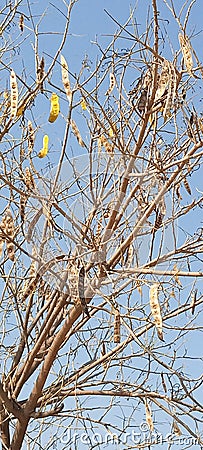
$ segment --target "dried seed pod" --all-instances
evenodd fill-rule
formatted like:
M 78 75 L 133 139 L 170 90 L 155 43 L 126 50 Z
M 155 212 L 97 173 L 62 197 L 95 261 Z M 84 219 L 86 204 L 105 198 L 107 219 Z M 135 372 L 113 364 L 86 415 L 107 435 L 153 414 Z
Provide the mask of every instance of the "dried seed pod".
M 43 212 L 43 208 L 40 208 L 38 212 L 37 212 L 32 220 L 29 225 L 27 233 L 27 238 L 26 236 L 28 243 L 31 241 L 34 228 L 37 223 Z
M 196 303 L 197 297 L 197 290 L 196 288 L 192 295 L 191 300 L 191 311 L 192 315 L 194 314 L 195 310 Z
M 26 298 L 33 294 L 36 288 L 41 277 L 41 276 L 40 272 L 38 272 L 33 280 L 33 282 L 32 280 L 26 288 L 24 293 L 23 291 L 22 302 L 25 302 Z
M 68 273 L 69 290 L 71 299 L 75 305 L 79 300 L 78 285 L 78 269 L 76 261 L 72 260 L 74 261 L 69 262 L 67 267 Z
M 59 98 L 57 94 L 54 93 L 53 92 L 50 100 L 51 102 L 51 107 L 49 119 L 49 122 L 53 123 L 57 118 L 59 114 L 60 110 L 59 102 Z
M 83 141 L 77 126 L 73 119 L 71 119 L 71 124 L 72 130 L 77 139 L 78 142 L 80 146 L 84 147 L 85 145 Z
M 126 263 L 129 267 L 132 264 L 134 252 L 133 244 L 131 243 L 127 249 L 126 259 L 125 260 L 125 265 Z
M 114 343 L 120 343 L 120 315 L 119 311 L 117 311 L 115 312 L 114 321 Z
M 164 60 L 162 63 L 162 69 L 157 85 L 157 89 L 155 97 L 155 101 L 159 100 L 164 94 L 166 90 L 169 80 L 169 63 L 168 61 L 164 59 Z
M 61 64 L 62 76 L 62 80 L 64 87 L 66 95 L 68 99 L 69 103 L 71 102 L 72 94 L 70 86 L 68 71 L 68 65 L 64 57 L 61 54 Z
M 24 17 L 22 13 L 19 20 L 19 28 L 22 33 L 24 30 Z
M 154 429 L 154 427 L 152 419 L 151 409 L 148 403 L 147 402 L 146 398 L 145 400 L 145 409 L 146 421 L 149 427 L 149 429 L 152 433 Z
M 167 393 L 167 389 L 166 384 L 164 378 L 163 372 L 161 372 L 161 379 L 163 388 L 165 393 Z
M 1 223 L 0 226 L 1 227 L 0 232 L 0 257 L 1 257 L 3 250 L 4 243 L 5 241 L 5 237 L 2 231 L 1 230 L 1 229 L 5 231 L 5 218 L 3 218 Z
M 103 134 L 100 137 L 101 146 L 103 146 L 108 154 L 112 157 L 114 154 L 114 149 L 113 145 L 111 145 Z
M 102 341 L 101 348 L 101 356 L 104 356 L 106 353 L 105 343 L 103 342 Z M 107 367 L 107 365 L 106 361 L 103 361 L 102 364 L 104 369 L 108 368 Z
M 114 88 L 116 84 L 116 82 L 115 77 L 113 73 L 110 73 L 110 82 L 109 89 L 107 91 L 105 95 L 110 95 Z
M 22 193 L 20 195 L 20 215 L 22 223 L 23 224 L 25 220 L 25 209 L 28 198 L 28 196 L 26 194 Z
M 37 156 L 40 158 L 42 158 L 46 156 L 48 152 L 48 147 L 49 139 L 48 135 L 44 135 L 43 140 L 43 147 L 40 151 Z
M 159 339 L 163 341 L 162 321 L 161 312 L 160 306 L 158 298 L 158 289 L 159 285 L 158 283 L 154 283 L 150 288 L 150 305 L 152 316 L 153 316 Z
M 136 288 L 139 294 L 142 295 L 142 288 L 141 283 L 138 279 L 136 282 Z
M 142 90 L 141 95 L 138 101 L 137 107 L 139 112 L 142 113 L 145 111 L 148 97 L 148 89 L 143 89 L 143 92 Z
M 34 145 L 34 141 L 35 135 L 34 137 L 34 132 L 32 124 L 32 123 L 29 119 L 28 124 L 28 149 L 30 153 L 33 149 Z
M 4 227 L 6 235 L 7 235 L 6 240 L 6 245 L 8 258 L 13 261 L 14 261 L 14 245 L 12 241 L 11 243 L 11 239 L 13 242 L 14 236 L 14 223 L 13 219 L 12 214 L 9 208 L 7 208 L 5 215 L 5 227 Z
M 183 56 L 185 66 L 187 71 L 189 75 L 193 77 L 194 76 L 192 71 L 193 67 L 192 53 L 191 46 L 189 39 L 186 35 L 182 35 L 180 32 L 179 35 L 178 34 L 181 49 Z
M 182 433 L 176 421 L 174 421 L 173 424 L 173 430 L 175 434 L 175 435 L 180 436 L 182 435 Z
M 82 266 L 79 271 L 78 276 L 78 294 L 79 298 L 82 308 L 83 312 L 87 315 L 88 319 L 90 317 L 87 305 L 86 303 L 85 294 L 84 284 L 85 280 L 85 271 L 84 266 Z
M 174 272 L 175 270 L 176 272 L 174 276 L 175 281 L 181 288 L 182 286 L 182 285 L 178 276 L 179 270 L 176 264 L 174 264 L 173 268 Z
M 188 182 L 186 177 L 183 178 L 183 183 L 185 188 L 189 195 L 193 194 L 192 193 Z
M 18 102 L 18 88 L 16 79 L 16 75 L 13 69 L 12 68 L 10 76 L 10 80 L 11 98 L 10 96 L 11 102 L 11 117 L 12 119 L 16 117 Z
M 163 218 L 163 214 L 158 211 L 157 210 L 156 217 L 153 229 L 154 233 L 155 232 L 162 226 Z
M 43 81 L 42 81 L 44 77 L 45 73 L 45 64 L 44 57 L 42 57 L 40 62 L 38 66 L 37 73 L 37 83 L 40 87 L 41 92 L 43 92 Z
M 176 92 L 176 88 L 177 78 L 175 69 L 172 63 L 169 66 L 169 73 L 168 90 L 164 108 L 163 111 L 163 113 L 164 121 L 168 120 L 171 116 L 171 109 L 173 108 L 175 99 Z
M 29 190 L 34 190 L 35 188 L 35 184 L 33 176 L 28 166 L 27 168 L 26 166 L 25 171 L 25 184 L 29 192 Z
M 101 152 L 102 148 L 101 135 L 99 138 L 98 136 L 97 142 L 98 150 L 98 154 L 102 153 Z

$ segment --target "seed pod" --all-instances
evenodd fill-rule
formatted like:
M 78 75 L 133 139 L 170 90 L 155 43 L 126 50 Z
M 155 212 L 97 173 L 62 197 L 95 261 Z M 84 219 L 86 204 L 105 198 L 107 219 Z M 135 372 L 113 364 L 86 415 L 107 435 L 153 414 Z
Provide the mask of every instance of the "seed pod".
M 164 60 L 162 63 L 162 69 L 157 85 L 157 89 L 155 97 L 155 101 L 159 100 L 162 97 L 166 90 L 169 80 L 169 64 L 167 60 Z
M 191 192 L 191 190 L 189 184 L 186 177 L 183 178 L 183 183 L 185 188 L 189 195 L 193 194 Z
M 155 232 L 161 227 L 163 219 L 163 214 L 158 211 L 157 210 L 155 222 L 154 224 L 153 231 L 155 231 Z
M 86 317 L 90 317 L 88 309 L 86 302 L 85 295 L 84 283 L 85 279 L 85 271 L 84 266 L 82 266 L 79 271 L 78 278 L 78 294 L 79 298 L 82 308 L 83 312 L 88 316 Z
M 194 314 L 195 310 L 197 295 L 197 290 L 196 288 L 192 295 L 191 300 L 191 311 L 192 315 Z
M 159 285 L 158 283 L 154 283 L 150 288 L 150 305 L 152 316 L 153 316 L 159 339 L 163 341 L 162 321 L 160 306 L 158 299 L 158 289 Z
M 21 32 L 25 31 L 24 30 L 24 17 L 22 13 L 19 20 L 19 27 Z
M 176 264 L 174 264 L 173 268 L 174 272 L 175 270 L 176 272 L 174 276 L 175 281 L 181 288 L 182 286 L 182 285 L 178 276 L 178 272 L 179 272 L 178 268 Z
M 101 146 L 103 146 L 108 154 L 112 157 L 114 154 L 114 150 L 113 146 L 109 143 L 105 136 L 102 134 L 100 137 L 101 142 Z
M 77 265 L 75 261 L 72 261 L 68 263 L 67 271 L 68 269 L 68 274 L 69 290 L 71 299 L 75 305 L 79 300 L 78 289 L 78 270 Z
M 78 142 L 80 146 L 84 147 L 85 145 L 83 141 L 77 126 L 73 119 L 71 119 L 71 124 L 72 130 L 77 139 Z
M 87 105 L 85 99 L 86 98 L 82 98 L 81 103 L 80 102 L 82 110 L 86 110 L 87 109 Z
M 116 311 L 114 318 L 114 343 L 120 343 L 120 315 L 119 311 Z
M 167 388 L 164 378 L 163 372 L 161 372 L 161 379 L 163 388 L 165 393 L 167 393 Z
M 168 90 L 164 108 L 163 111 L 163 113 L 164 121 L 168 120 L 171 116 L 171 109 L 173 108 L 175 99 L 176 91 L 176 86 L 177 78 L 175 70 L 173 64 L 170 64 L 169 67 L 169 75 Z
M 145 111 L 147 102 L 148 93 L 148 89 L 144 89 L 142 92 L 140 97 L 138 103 L 137 107 L 139 112 L 141 113 Z
M 57 118 L 59 114 L 60 109 L 59 102 L 59 98 L 57 94 L 54 93 L 53 92 L 50 100 L 51 102 L 51 107 L 49 119 L 49 122 L 53 123 Z
M 35 188 L 35 184 L 33 176 L 28 166 L 27 168 L 26 166 L 25 171 L 25 184 L 29 192 L 29 190 L 34 190 Z
M 45 73 L 44 68 L 45 70 L 45 66 L 44 57 L 42 57 L 37 70 L 37 83 L 40 87 L 41 92 L 43 92 L 43 84 L 42 80 L 44 77 Z
M 175 434 L 175 435 L 180 436 L 182 435 L 182 433 L 176 421 L 174 421 L 173 424 L 173 430 Z
M 5 237 L 2 231 L 0 229 L 0 257 L 1 257 L 3 249 L 5 238 Z M 5 219 L 3 216 L 2 221 L 0 225 L 2 230 L 5 231 Z
M 34 145 L 34 131 L 32 125 L 32 123 L 29 119 L 28 124 L 28 149 L 30 153 L 33 149 Z
M 11 99 L 11 117 L 12 119 L 16 117 L 18 101 L 18 88 L 17 84 L 16 77 L 14 70 L 13 69 L 11 70 L 10 79 Z
M 131 243 L 127 249 L 126 259 L 125 260 L 125 265 L 126 263 L 129 267 L 132 264 L 134 252 L 133 244 Z
M 149 427 L 149 429 L 152 433 L 154 429 L 154 427 L 152 419 L 151 409 L 147 402 L 146 398 L 145 401 L 145 407 L 146 421 Z
M 115 77 L 113 73 L 110 73 L 110 83 L 109 88 L 106 93 L 105 95 L 110 95 L 114 88 L 116 83 Z
M 68 71 L 68 65 L 64 57 L 61 54 L 61 64 L 62 76 L 62 80 L 64 87 L 66 95 L 68 99 L 69 103 L 71 102 L 72 94 L 70 86 Z
M 194 76 L 192 72 L 193 66 L 192 54 L 191 45 L 189 39 L 186 35 L 182 35 L 180 32 L 179 35 L 178 34 L 181 49 L 183 56 L 185 66 L 187 71 L 189 75 L 193 77 Z
M 48 147 L 49 139 L 48 135 L 44 135 L 43 140 L 43 147 L 38 154 L 38 157 L 41 158 L 45 157 L 47 155 L 48 151 Z
M 13 242 L 10 241 L 9 238 L 12 240 L 14 239 L 14 223 L 12 215 L 10 210 L 9 207 L 6 211 L 5 218 L 5 232 L 8 238 L 6 238 L 6 245 L 8 258 L 13 261 L 14 261 L 14 246 Z
M 136 282 L 136 288 L 139 294 L 142 295 L 142 288 L 141 283 L 138 279 Z
M 101 356 L 104 356 L 106 353 L 105 343 L 103 342 L 102 341 L 101 348 Z M 104 369 L 108 368 L 107 367 L 107 363 L 108 362 L 104 361 L 102 363 Z
M 22 302 L 26 302 L 25 301 L 27 298 L 28 297 L 33 294 L 41 277 L 41 276 L 40 272 L 38 272 L 35 277 L 31 283 L 29 283 L 28 288 L 27 286 L 25 292 L 23 292 L 22 301 Z
M 25 218 L 25 209 L 28 197 L 26 194 L 22 193 L 20 195 L 20 215 L 22 223 L 23 224 L 24 224 Z

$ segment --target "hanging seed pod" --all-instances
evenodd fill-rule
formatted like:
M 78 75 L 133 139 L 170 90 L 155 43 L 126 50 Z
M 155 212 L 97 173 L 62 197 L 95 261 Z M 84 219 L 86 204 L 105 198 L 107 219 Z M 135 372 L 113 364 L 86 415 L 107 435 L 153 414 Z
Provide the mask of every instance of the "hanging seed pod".
M 114 318 L 114 343 L 120 343 L 120 315 L 119 311 L 116 311 Z
M 142 295 L 142 288 L 141 283 L 138 279 L 136 282 L 136 288 L 139 294 Z
M 192 193 L 188 182 L 186 177 L 183 178 L 183 183 L 185 188 L 189 195 L 193 194 Z
M 85 271 L 84 266 L 82 266 L 79 271 L 78 278 L 78 294 L 79 298 L 82 308 L 83 312 L 85 313 L 88 318 L 90 317 L 87 305 L 86 303 L 85 294 L 84 284 L 85 280 Z
M 150 305 L 152 316 L 153 316 L 159 339 L 163 341 L 162 321 L 160 306 L 158 299 L 158 289 L 159 285 L 158 283 L 154 283 L 150 288 Z
M 167 389 L 166 384 L 164 379 L 164 375 L 162 371 L 161 373 L 161 380 L 163 388 L 165 393 L 167 393 Z
M 158 211 L 157 210 L 156 217 L 153 229 L 154 233 L 155 232 L 162 226 L 163 218 L 163 214 Z
M 22 193 L 20 195 L 20 215 L 22 224 L 24 224 L 25 218 L 25 209 L 28 198 L 28 196 L 26 194 Z
M 22 13 L 19 20 L 19 28 L 22 33 L 24 30 L 24 17 Z
M 10 84 L 11 94 L 10 98 L 11 104 L 11 117 L 12 119 L 16 117 L 18 102 L 18 88 L 17 84 L 16 77 L 14 70 L 12 68 L 10 76 Z
M 172 63 L 169 66 L 169 73 L 168 90 L 164 108 L 163 111 L 163 113 L 164 121 L 168 120 L 171 116 L 171 109 L 173 108 L 175 99 L 176 92 L 176 88 L 177 78 L 175 69 Z
M 137 107 L 139 112 L 142 113 L 145 111 L 147 102 L 148 94 L 148 89 L 144 89 L 142 92 L 140 97 L 138 101 Z
M 97 228 L 95 236 L 97 244 L 98 243 L 100 243 L 101 239 L 102 226 L 102 215 L 98 220 L 97 224 Z
M 176 421 L 174 421 L 173 424 L 173 430 L 176 436 L 181 436 L 182 434 L 182 433 Z
M 102 147 L 101 137 L 102 136 L 98 137 L 97 141 L 98 153 L 99 155 L 101 153 Z
M 178 272 L 179 272 L 178 268 L 176 264 L 174 264 L 173 268 L 174 272 L 175 270 L 176 272 L 174 276 L 175 281 L 181 288 L 182 286 L 182 285 L 178 276 Z
M 45 73 L 45 64 L 44 57 L 42 57 L 37 70 L 37 83 L 39 86 L 42 93 L 43 91 L 43 81 L 42 81 L 44 77 Z
M 79 300 L 78 289 L 78 268 L 75 260 L 68 263 L 67 271 L 68 269 L 68 274 L 69 290 L 71 299 L 75 305 Z
M 189 39 L 186 35 L 182 35 L 180 32 L 179 35 L 178 34 L 181 49 L 183 56 L 184 63 L 187 71 L 189 75 L 193 77 L 194 76 L 192 72 L 193 66 L 192 54 L 191 45 Z
M 34 293 L 38 284 L 40 279 L 41 279 L 41 275 L 40 272 L 38 272 L 33 280 L 29 283 L 28 288 L 27 286 L 24 293 L 23 291 L 22 302 L 26 302 L 25 301 L 27 298 L 28 297 Z
M 13 240 L 14 238 L 14 223 L 13 219 L 12 214 L 9 208 L 6 210 L 5 217 L 5 232 L 7 236 L 6 239 L 6 245 L 8 258 L 13 261 L 14 261 L 14 246 L 13 242 L 10 241 L 10 239 Z
M 155 97 L 155 101 L 159 100 L 164 94 L 166 90 L 167 86 L 169 82 L 169 64 L 167 60 L 164 60 L 162 63 L 162 69 L 157 85 L 157 89 Z
M 113 146 L 109 143 L 105 136 L 102 134 L 100 137 L 101 142 L 101 146 L 103 146 L 108 154 L 112 157 L 114 154 L 114 150 Z
M 35 184 L 33 176 L 28 166 L 27 168 L 26 166 L 25 171 L 25 184 L 29 192 L 29 190 L 34 190 L 35 188 Z
M 82 110 L 87 110 L 87 105 L 85 99 L 86 98 L 82 98 L 80 105 L 81 105 Z
M 148 403 L 147 402 L 146 398 L 145 400 L 145 409 L 146 421 L 149 427 L 149 429 L 152 433 L 154 429 L 154 427 L 152 419 L 151 409 Z
M 116 82 L 115 77 L 113 73 L 110 73 L 110 81 L 109 88 L 106 93 L 105 95 L 110 95 L 114 88 L 116 84 Z
M 126 263 L 128 267 L 129 266 L 132 264 L 134 252 L 133 244 L 131 243 L 127 249 L 126 257 L 125 261 L 125 265 Z
M 194 314 L 195 310 L 196 303 L 197 297 L 197 288 L 193 293 L 191 299 L 191 311 L 192 315 Z
M 5 226 L 6 228 L 5 216 L 4 218 L 3 216 L 2 221 L 0 225 L 1 229 L 0 230 L 0 258 L 2 254 L 2 253 L 5 240 L 5 234 L 4 236 L 3 231 L 6 232 Z
M 84 147 L 85 145 L 83 141 L 77 126 L 73 119 L 71 119 L 71 124 L 72 130 L 77 139 L 78 142 L 80 146 Z
M 57 118 L 59 114 L 60 110 L 59 102 L 59 98 L 57 94 L 54 93 L 53 92 L 50 100 L 51 102 L 51 107 L 49 119 L 49 122 L 53 123 Z
M 106 351 L 105 344 L 106 343 L 102 342 L 101 347 L 101 356 L 102 356 L 106 355 Z M 104 361 L 102 363 L 104 369 L 108 368 L 107 367 L 107 363 L 108 362 Z
M 68 99 L 69 103 L 71 102 L 72 94 L 70 86 L 68 71 L 68 65 L 64 57 L 61 54 L 61 64 L 62 76 L 62 80 L 66 95 Z
M 26 238 L 27 238 L 27 242 L 29 243 L 31 241 L 33 232 L 35 227 L 43 212 L 43 208 L 40 208 L 38 212 L 37 212 L 32 220 L 29 225 Z
M 34 147 L 34 140 L 35 136 L 34 135 L 34 131 L 32 125 L 32 123 L 29 119 L 28 124 L 28 147 L 29 153 L 32 152 L 32 151 Z
M 44 135 L 43 140 L 43 147 L 40 151 L 37 156 L 40 158 L 42 158 L 46 156 L 48 152 L 48 147 L 49 139 L 48 135 Z

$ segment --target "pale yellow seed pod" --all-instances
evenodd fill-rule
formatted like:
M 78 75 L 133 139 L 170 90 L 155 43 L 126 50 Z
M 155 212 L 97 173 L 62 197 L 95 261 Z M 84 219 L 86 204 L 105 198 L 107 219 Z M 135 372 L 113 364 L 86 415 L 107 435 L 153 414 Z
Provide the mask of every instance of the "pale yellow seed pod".
M 62 80 L 66 95 L 70 104 L 72 96 L 72 95 L 69 78 L 68 71 L 68 64 L 62 54 L 61 56 L 61 66 Z
M 10 238 L 12 241 L 14 237 L 14 223 L 11 211 L 9 208 L 7 208 L 5 216 L 5 231 L 9 239 Z M 8 239 L 6 239 L 6 245 L 8 258 L 13 261 L 14 261 L 14 244 Z
M 77 126 L 73 119 L 72 118 L 71 123 L 72 130 L 77 139 L 78 142 L 80 146 L 84 147 L 85 145 L 83 141 Z
M 150 288 L 150 306 L 152 315 L 154 319 L 155 325 L 157 330 L 158 336 L 160 340 L 163 340 L 162 321 L 160 306 L 158 298 L 158 289 L 159 285 L 158 283 L 154 283 Z
M 44 135 L 43 140 L 43 147 L 38 154 L 38 157 L 41 158 L 45 157 L 47 155 L 48 151 L 48 147 L 49 139 L 48 135 Z
M 110 95 L 114 88 L 116 84 L 116 82 L 115 77 L 113 73 L 110 73 L 110 81 L 109 88 L 106 93 L 105 95 Z
M 18 88 L 16 79 L 16 75 L 13 69 L 12 68 L 10 75 L 10 80 L 11 98 L 10 96 L 11 104 L 11 117 L 12 119 L 16 117 L 18 104 Z
M 190 76 L 194 76 L 192 72 L 193 67 L 193 63 L 191 45 L 189 39 L 186 35 L 182 35 L 180 32 L 179 35 L 178 34 L 181 49 L 183 56 L 184 62 L 186 69 Z
M 60 110 L 59 102 L 59 98 L 57 94 L 54 93 L 53 92 L 50 100 L 51 102 L 51 108 L 49 118 L 49 122 L 53 123 L 57 118 L 59 114 Z

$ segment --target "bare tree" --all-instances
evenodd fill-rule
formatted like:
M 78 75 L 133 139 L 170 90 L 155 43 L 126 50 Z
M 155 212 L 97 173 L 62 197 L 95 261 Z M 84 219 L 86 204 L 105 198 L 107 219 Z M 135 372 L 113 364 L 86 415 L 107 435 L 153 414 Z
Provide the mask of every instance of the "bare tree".
M 200 183 L 202 171 L 203 123 L 198 95 L 202 84 L 203 70 L 195 49 L 194 29 L 191 33 L 190 18 L 196 1 L 186 1 L 179 11 L 170 0 L 161 0 L 158 11 L 157 0 L 147 1 L 146 28 L 139 24 L 139 8 L 143 1 L 138 2 L 123 25 L 106 10 L 106 15 L 116 30 L 105 49 L 97 38 L 94 43 L 95 64 L 85 56 L 77 75 L 71 72 L 70 47 L 66 46 L 72 14 L 81 5 L 79 0 L 50 4 L 41 16 L 35 16 L 31 1 L 8 1 L 1 11 L 1 70 L 5 78 L 1 89 L 0 121 L 1 151 L 1 214 L 0 239 L 1 261 L 1 366 L 0 401 L 2 449 L 39 448 L 101 448 L 110 443 L 123 443 L 128 448 L 140 448 L 160 444 L 170 448 L 173 443 L 202 446 L 202 348 L 196 349 L 202 332 L 201 318 L 203 301 L 200 284 L 202 277 L 202 227 L 201 223 L 202 191 Z M 63 33 L 48 32 L 48 15 L 50 10 L 56 15 L 60 24 L 64 23 Z M 42 43 L 48 38 L 55 52 L 45 50 Z

